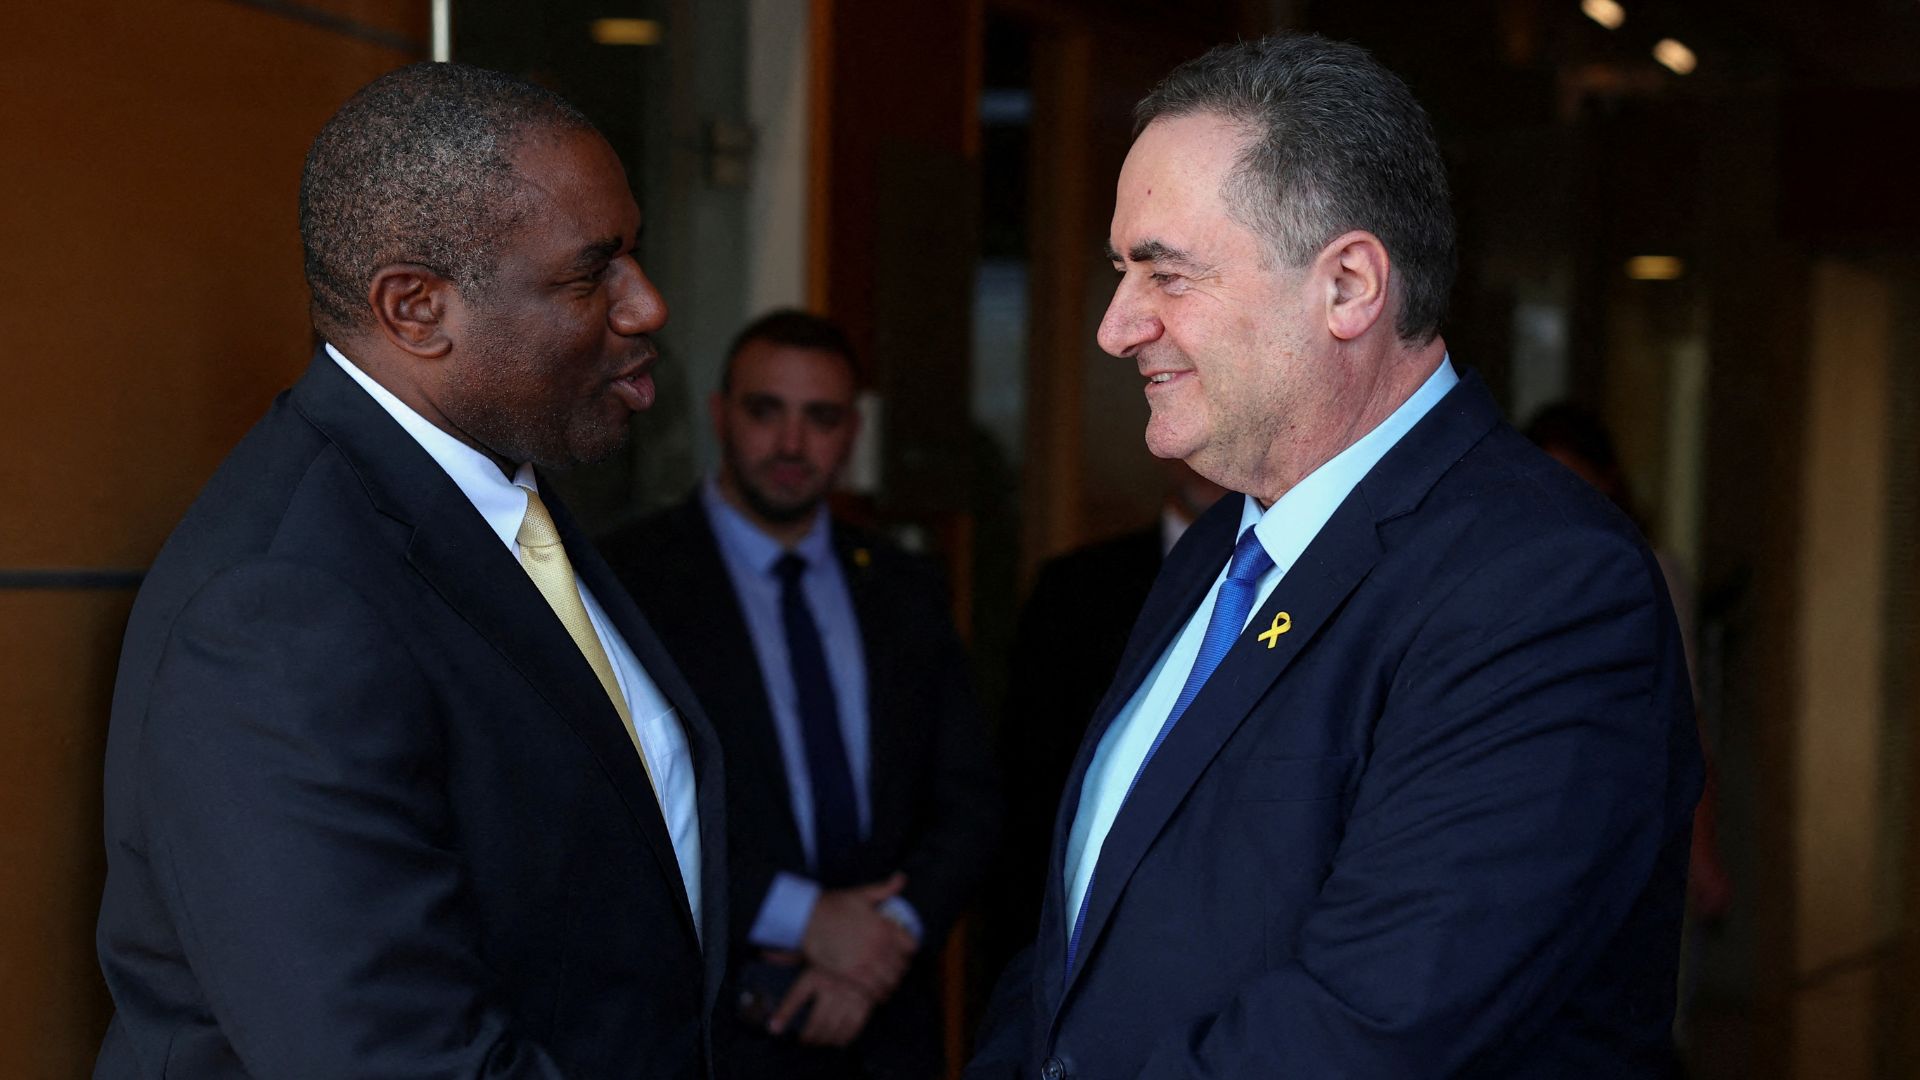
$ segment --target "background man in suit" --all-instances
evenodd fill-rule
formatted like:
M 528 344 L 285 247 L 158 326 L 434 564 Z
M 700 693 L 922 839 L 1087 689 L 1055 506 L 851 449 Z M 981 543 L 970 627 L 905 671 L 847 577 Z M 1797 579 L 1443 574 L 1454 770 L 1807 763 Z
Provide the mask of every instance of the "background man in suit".
M 740 1078 L 825 1076 L 934 1077 L 943 1057 L 935 979 L 940 943 L 989 865 L 998 814 L 992 769 L 944 589 L 930 566 L 831 517 L 824 504 L 859 431 L 853 354 L 842 331 L 812 314 L 781 310 L 754 322 L 737 337 L 709 410 L 721 451 L 720 470 L 682 504 L 610 536 L 602 547 L 713 715 L 729 763 L 728 804 L 735 977 L 716 1025 L 716 1056 L 724 1074 Z
M 477 68 L 422 63 L 381 77 L 345 104 L 314 140 L 301 186 L 301 226 L 316 329 L 328 344 L 225 461 L 161 552 L 134 606 L 116 687 L 105 774 L 109 871 L 97 938 L 117 1011 L 95 1070 L 102 1077 L 704 1077 L 708 1023 L 724 962 L 724 823 L 718 742 L 663 649 L 539 474 L 616 450 L 634 413 L 652 403 L 652 341 L 667 311 L 632 255 L 640 218 L 618 158 L 582 116 L 550 93 Z
M 1427 121 L 1405 86 L 1358 49 L 1307 36 L 1226 45 L 1176 70 L 1137 108 L 1137 137 L 1120 176 L 1109 248 L 1121 281 L 1099 332 L 1103 349 L 1137 364 L 1151 406 L 1147 444 L 1236 492 L 1195 523 L 1169 557 L 1066 784 L 1036 947 L 1003 981 L 972 1077 L 1644 1076 L 1665 1068 L 1689 817 L 1701 780 L 1680 640 L 1655 562 L 1623 515 L 1505 425 L 1478 379 L 1456 374 L 1438 332 L 1455 260 L 1445 175 Z

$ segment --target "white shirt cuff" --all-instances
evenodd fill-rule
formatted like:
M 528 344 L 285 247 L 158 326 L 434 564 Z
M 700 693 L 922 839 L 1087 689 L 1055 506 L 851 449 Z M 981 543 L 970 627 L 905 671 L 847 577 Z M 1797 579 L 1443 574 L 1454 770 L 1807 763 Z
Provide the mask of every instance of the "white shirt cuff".
M 877 907 L 879 913 L 902 927 L 918 942 L 923 939 L 923 925 L 917 913 L 911 904 L 901 896 L 893 896 L 881 902 Z
M 800 949 L 804 935 L 821 892 L 819 882 L 782 872 L 777 873 L 759 909 L 749 933 L 749 943 L 764 948 L 794 951 Z

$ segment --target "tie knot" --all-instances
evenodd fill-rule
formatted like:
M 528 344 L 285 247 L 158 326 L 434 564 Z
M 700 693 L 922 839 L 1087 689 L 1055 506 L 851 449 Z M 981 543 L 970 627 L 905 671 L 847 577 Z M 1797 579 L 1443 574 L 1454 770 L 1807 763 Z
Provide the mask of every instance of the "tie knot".
M 1251 584 L 1275 564 L 1259 539 L 1254 526 L 1249 526 L 1242 534 L 1232 554 L 1227 580 Z
M 542 548 L 560 544 L 560 538 L 550 513 L 536 492 L 530 487 L 521 486 L 527 497 L 526 509 L 515 540 L 524 548 Z
M 796 553 L 787 552 L 776 561 L 773 568 L 776 575 L 784 585 L 790 587 L 798 584 L 808 565 L 807 560 Z

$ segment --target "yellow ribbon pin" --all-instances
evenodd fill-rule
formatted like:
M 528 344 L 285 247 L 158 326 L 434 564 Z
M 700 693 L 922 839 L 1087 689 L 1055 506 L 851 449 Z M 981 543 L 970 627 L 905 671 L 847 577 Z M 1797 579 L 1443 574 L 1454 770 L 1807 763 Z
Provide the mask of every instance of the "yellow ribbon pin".
M 1257 636 L 1259 641 L 1264 641 L 1270 650 L 1276 647 L 1280 636 L 1288 632 L 1291 628 L 1291 618 L 1289 612 L 1282 611 L 1277 613 L 1269 629 Z

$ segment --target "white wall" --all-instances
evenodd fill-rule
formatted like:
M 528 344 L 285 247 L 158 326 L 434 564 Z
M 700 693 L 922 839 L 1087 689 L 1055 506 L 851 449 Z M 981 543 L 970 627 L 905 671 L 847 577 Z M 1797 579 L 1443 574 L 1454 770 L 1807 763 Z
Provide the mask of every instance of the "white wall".
M 757 137 L 747 201 L 748 229 L 747 309 L 750 317 L 779 306 L 803 306 L 806 298 L 806 230 L 808 163 L 809 10 L 812 5 L 791 0 L 748 0 L 747 114 Z

